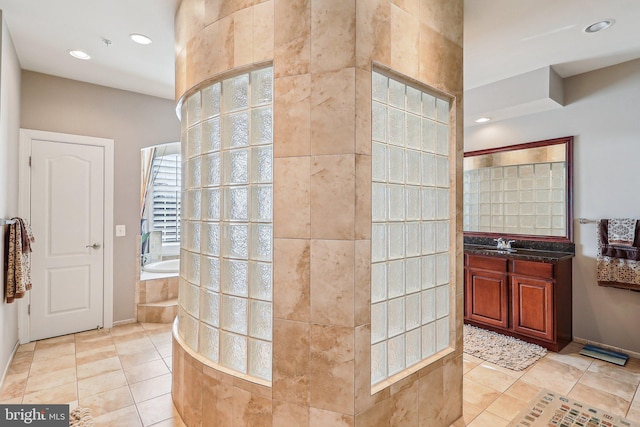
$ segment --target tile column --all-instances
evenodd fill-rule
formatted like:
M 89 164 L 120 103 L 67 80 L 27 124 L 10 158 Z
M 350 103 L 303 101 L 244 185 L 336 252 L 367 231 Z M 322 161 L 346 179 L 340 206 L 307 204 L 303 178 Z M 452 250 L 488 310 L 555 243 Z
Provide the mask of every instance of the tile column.
M 174 335 L 173 400 L 187 425 L 270 426 L 448 426 L 462 414 L 462 229 L 461 225 L 462 117 L 462 0 L 182 0 L 176 15 L 176 99 L 180 102 L 204 84 L 269 64 L 274 68 L 273 121 L 273 370 L 271 387 L 225 373 L 193 352 Z M 455 261 L 451 263 L 451 288 L 456 312 L 451 325 L 455 346 L 453 352 L 371 395 L 370 265 L 371 254 L 371 70 L 374 65 L 451 96 L 451 247 Z

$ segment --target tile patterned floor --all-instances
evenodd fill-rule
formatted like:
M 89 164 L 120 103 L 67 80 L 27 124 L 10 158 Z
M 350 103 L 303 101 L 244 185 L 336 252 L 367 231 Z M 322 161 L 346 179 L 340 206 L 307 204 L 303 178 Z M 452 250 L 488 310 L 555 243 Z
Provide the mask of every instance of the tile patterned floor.
M 0 397 L 0 403 L 69 403 L 71 407 L 80 406 L 91 408 L 97 426 L 121 427 L 136 426 L 184 426 L 171 401 L 171 338 L 170 325 L 136 323 L 114 327 L 110 330 L 91 331 L 35 342 L 20 346 L 10 367 Z M 622 367 L 579 355 L 581 345 L 572 343 L 559 353 L 550 353 L 528 369 L 521 372 L 512 371 L 464 354 L 463 405 L 464 415 L 452 427 L 502 427 L 507 425 L 543 387 L 632 420 L 640 422 L 640 360 L 632 359 Z
M 559 353 L 549 353 L 525 371 L 518 372 L 505 369 L 469 355 L 464 354 L 463 401 L 463 416 L 451 427 L 505 427 L 543 387 L 548 389 L 640 423 L 640 359 L 630 359 L 623 368 L 606 362 L 580 355 L 581 344 L 571 343 Z
M 89 407 L 97 426 L 129 427 L 152 426 L 185 426 L 171 401 L 171 324 L 134 323 L 115 327 L 110 330 L 91 331 L 34 342 L 20 346 L 8 371 L 0 397 L 1 403 L 69 403 L 71 408 L 78 406 Z

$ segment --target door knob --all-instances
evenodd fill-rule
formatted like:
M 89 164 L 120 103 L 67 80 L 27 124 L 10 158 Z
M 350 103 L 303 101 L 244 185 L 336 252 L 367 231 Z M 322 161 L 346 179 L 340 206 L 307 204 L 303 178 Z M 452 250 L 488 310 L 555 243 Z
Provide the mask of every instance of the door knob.
M 94 243 L 93 245 L 87 245 L 86 248 L 98 249 L 102 246 L 98 243 Z

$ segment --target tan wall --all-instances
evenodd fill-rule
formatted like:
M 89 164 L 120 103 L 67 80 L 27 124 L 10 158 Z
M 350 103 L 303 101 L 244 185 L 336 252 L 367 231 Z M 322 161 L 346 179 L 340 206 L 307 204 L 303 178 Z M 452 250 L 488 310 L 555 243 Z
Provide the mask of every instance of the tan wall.
M 115 145 L 114 224 L 126 224 L 127 236 L 114 238 L 114 302 L 113 315 L 114 321 L 134 319 L 134 293 L 136 278 L 136 237 L 139 233 L 140 163 L 140 148 L 180 140 L 180 124 L 175 113 L 174 101 L 23 70 L 22 81 L 21 128 L 108 138 L 114 139 Z
M 275 77 L 274 102 L 274 223 L 273 388 L 256 385 L 216 371 L 188 353 L 178 338 L 174 344 L 173 399 L 187 425 L 282 426 L 447 426 L 462 414 L 462 274 L 461 215 L 457 217 L 451 245 L 457 256 L 452 270 L 452 287 L 456 302 L 456 319 L 452 324 L 456 347 L 453 353 L 371 396 L 370 391 L 370 346 L 371 112 L 371 65 L 373 61 L 453 96 L 452 161 L 453 212 L 461 213 L 462 105 L 462 0 L 277 0 L 257 1 L 183 0 L 176 17 L 176 99 L 202 83 L 259 62 L 273 61 Z

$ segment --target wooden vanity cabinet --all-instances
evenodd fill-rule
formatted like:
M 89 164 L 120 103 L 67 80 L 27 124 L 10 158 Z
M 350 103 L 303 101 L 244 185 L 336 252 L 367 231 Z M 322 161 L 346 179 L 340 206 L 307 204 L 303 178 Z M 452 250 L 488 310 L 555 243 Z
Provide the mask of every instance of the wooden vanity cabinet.
M 509 285 L 507 273 L 507 259 L 473 256 L 468 259 L 468 267 L 465 280 L 465 293 L 466 299 L 465 304 L 467 319 L 502 328 L 507 328 L 509 324 L 508 307 L 508 289 Z
M 541 345 L 552 351 L 558 351 L 572 340 L 572 312 L 571 289 L 572 285 L 571 258 L 566 258 L 553 263 L 513 259 L 508 256 L 495 257 L 465 254 L 465 322 Z

